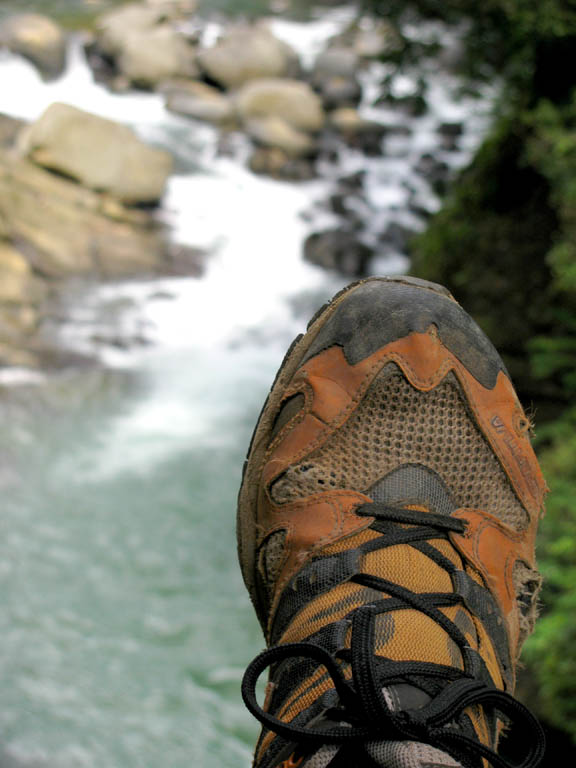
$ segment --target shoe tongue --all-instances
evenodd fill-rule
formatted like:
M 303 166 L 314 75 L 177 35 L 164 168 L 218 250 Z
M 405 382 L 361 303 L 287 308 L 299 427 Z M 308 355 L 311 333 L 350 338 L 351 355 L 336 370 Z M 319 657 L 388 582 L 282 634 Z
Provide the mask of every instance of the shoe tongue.
M 438 475 L 426 467 L 419 465 L 404 465 L 391 472 L 372 487 L 366 494 L 376 502 L 397 505 L 404 507 L 423 507 L 433 513 L 448 515 L 457 508 L 446 486 Z M 428 744 L 411 741 L 397 741 L 382 740 L 365 743 L 364 748 L 374 763 L 381 768 L 461 768 L 461 764 L 448 754 Z M 414 709 L 425 705 L 431 698 L 417 687 L 406 684 L 384 687 L 383 692 L 390 710 Z M 325 768 L 339 748 L 327 745 L 303 764 L 303 768 Z

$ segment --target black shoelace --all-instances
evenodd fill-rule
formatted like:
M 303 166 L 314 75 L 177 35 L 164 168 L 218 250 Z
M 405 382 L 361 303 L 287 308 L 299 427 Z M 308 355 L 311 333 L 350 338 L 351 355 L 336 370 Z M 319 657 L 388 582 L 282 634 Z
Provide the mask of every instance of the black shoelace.
M 299 744 L 307 751 L 325 744 L 357 744 L 361 742 L 384 740 L 409 740 L 428 744 L 449 754 L 466 768 L 477 768 L 480 758 L 485 758 L 493 768 L 537 768 L 544 756 L 545 738 L 541 726 L 528 709 L 507 693 L 496 688 L 491 682 L 478 679 L 480 657 L 469 645 L 465 635 L 438 607 L 463 603 L 462 595 L 445 593 L 416 593 L 390 581 L 369 574 L 357 573 L 350 580 L 391 596 L 357 608 L 348 615 L 352 625 L 350 649 L 341 650 L 333 656 L 320 646 L 309 642 L 290 643 L 269 648 L 257 656 L 247 669 L 242 682 L 242 696 L 249 711 L 268 729 L 284 739 Z M 284 722 L 261 708 L 256 699 L 256 683 L 267 667 L 289 658 L 305 658 L 325 667 L 331 678 L 339 698 L 339 705 L 326 711 L 323 718 L 334 721 L 334 726 L 310 727 Z M 458 646 L 462 654 L 464 670 L 423 662 L 395 661 L 374 655 L 375 618 L 381 613 L 403 609 L 416 609 L 436 621 Z M 425 541 L 431 538 L 446 538 L 449 531 L 464 532 L 464 521 L 447 516 L 371 503 L 359 506 L 355 514 L 377 518 L 371 527 L 384 535 L 362 546 L 365 552 L 406 542 L 415 546 L 451 573 L 456 570 L 455 565 Z M 519 763 L 510 761 L 465 732 L 457 721 L 466 708 L 479 705 L 488 711 L 501 713 L 513 727 L 521 727 L 526 753 Z M 388 706 L 382 688 L 401 682 L 423 686 L 426 680 L 437 681 L 428 691 L 436 690 L 429 703 L 417 709 L 394 711 Z M 351 664 L 352 676 L 350 683 L 344 676 L 340 661 Z M 410 524 L 408 528 L 397 528 L 396 523 Z M 331 763 L 335 768 L 341 750 Z M 437 683 L 447 679 L 448 683 L 439 688 Z

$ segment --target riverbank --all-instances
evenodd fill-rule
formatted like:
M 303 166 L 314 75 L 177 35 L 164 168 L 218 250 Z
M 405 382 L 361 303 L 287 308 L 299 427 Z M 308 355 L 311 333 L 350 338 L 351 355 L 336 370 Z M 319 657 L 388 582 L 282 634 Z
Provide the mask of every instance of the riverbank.
M 173 155 L 176 169 L 168 182 L 168 191 L 156 219 L 165 224 L 163 251 L 184 254 L 179 267 L 196 275 L 207 257 L 218 252 L 218 238 L 229 239 L 230 228 L 222 217 L 235 214 L 216 202 L 214 211 L 206 211 L 202 194 L 195 200 L 199 174 L 232 182 L 239 181 L 235 165 L 249 165 L 244 178 L 252 186 L 253 170 L 280 178 L 267 184 L 281 199 L 291 188 L 306 201 L 300 212 L 307 220 L 298 226 L 303 238 L 295 248 L 313 262 L 349 278 L 372 272 L 393 272 L 407 267 L 406 248 L 410 236 L 423 227 L 427 217 L 439 207 L 439 195 L 456 169 L 464 165 L 486 129 L 492 90 L 486 89 L 478 98 L 462 97 L 459 79 L 438 68 L 435 59 L 423 55 L 417 63 L 382 62 L 382 22 L 371 28 L 368 16 L 359 24 L 355 8 L 343 7 L 310 11 L 317 18 L 306 23 L 280 17 L 269 17 L 265 26 L 247 27 L 248 34 L 261 35 L 260 29 L 267 28 L 267 44 L 288 51 L 300 70 L 299 81 L 308 91 L 324 127 L 314 140 L 269 112 L 263 121 L 262 100 L 279 99 L 274 93 L 247 97 L 253 101 L 259 120 L 250 119 L 240 132 L 222 124 L 175 115 L 165 109 L 166 88 L 159 82 L 154 93 L 123 86 L 121 94 L 110 90 L 115 78 L 96 83 L 87 63 L 94 65 L 95 47 L 84 35 L 72 36 L 68 44 L 68 64 L 65 73 L 56 80 L 44 82 L 24 60 L 6 56 L 2 67 L 16 87 L 4 97 L 3 109 L 12 116 L 33 120 L 56 100 L 120 121 L 125 120 L 143 140 Z M 71 310 L 71 291 L 59 283 L 55 302 L 40 314 L 32 344 L 45 345 L 70 336 L 58 333 L 58 320 Z M 194 15 L 193 50 L 219 52 L 216 40 L 228 26 L 212 17 Z M 418 28 L 408 25 L 401 37 L 431 48 L 439 38 L 448 51 L 455 46 L 454 37 L 434 25 Z M 115 349 L 131 347 L 131 338 L 122 338 L 121 321 L 118 331 L 94 332 L 100 351 L 111 338 Z M 279 130 L 281 143 L 288 135 L 306 143 L 303 153 L 273 145 Z M 367 57 L 354 52 L 367 35 L 372 44 Z M 199 205 L 212 225 L 193 223 Z M 344 120 L 338 129 L 328 122 L 328 115 L 341 113 Z M 46 275 L 32 265 L 35 277 L 45 281 Z M 164 272 L 170 272 L 170 258 L 164 257 Z M 220 100 L 230 99 L 220 83 Z M 278 231 L 291 227 L 286 216 Z M 293 81 L 286 77 L 278 84 L 284 88 Z M 335 78 L 340 90 L 326 84 Z M 201 103 L 215 103 L 213 94 Z M 255 221 L 252 233 L 263 225 Z M 28 346 L 21 337 L 19 347 Z

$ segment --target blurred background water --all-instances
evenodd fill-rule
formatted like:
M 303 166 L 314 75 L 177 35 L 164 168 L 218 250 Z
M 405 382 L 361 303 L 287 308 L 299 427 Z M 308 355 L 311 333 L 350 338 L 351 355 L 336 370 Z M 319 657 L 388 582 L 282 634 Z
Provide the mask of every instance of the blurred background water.
M 455 98 L 450 79 L 428 71 L 432 97 L 430 113 L 413 120 L 413 133 L 398 153 L 371 159 L 347 150 L 318 179 L 298 184 L 256 176 L 245 168 L 246 140 L 237 135 L 227 154 L 220 154 L 217 131 L 167 113 L 158 94 L 133 91 L 118 95 L 95 83 L 76 38 L 65 74 L 53 82 L 44 82 L 27 61 L 5 53 L 0 61 L 1 112 L 32 121 L 51 103 L 59 100 L 131 125 L 141 137 L 174 153 L 178 162 L 163 207 L 175 242 L 204 249 L 208 253 L 206 271 L 200 278 L 159 278 L 94 286 L 76 283 L 62 299 L 65 312 L 53 331 L 67 348 L 99 359 L 99 363 L 52 373 L 6 373 L 1 397 L 0 480 L 3 502 L 0 543 L 2 586 L 0 660 L 2 687 L 0 714 L 0 767 L 5 768 L 180 768 L 196 763 L 208 768 L 248 767 L 257 729 L 240 702 L 239 685 L 244 666 L 264 645 L 242 584 L 235 551 L 235 501 L 245 451 L 255 419 L 286 347 L 316 307 L 344 285 L 347 280 L 301 260 L 304 237 L 332 217 L 320 204 L 338 176 L 360 170 L 368 174 L 366 222 L 408 221 L 420 227 L 408 207 L 407 180 L 413 180 L 430 211 L 438 207 L 438 199 L 415 178 L 414 161 L 429 147 L 442 120 L 461 120 L 465 127 L 461 151 L 450 156 L 455 167 L 463 165 L 487 128 L 491 89 L 480 99 Z M 273 30 L 310 60 L 357 11 L 353 6 L 313 9 L 304 3 L 273 22 Z M 37 0 L 31 3 L 3 2 L 0 14 L 30 10 L 71 18 L 80 27 L 96 5 L 75 0 Z M 203 3 L 205 13 L 261 15 L 268 12 L 264 2 L 219 1 Z M 393 273 L 407 269 L 406 255 L 399 249 L 373 261 L 372 271 Z M 384 74 L 376 64 L 365 76 L 366 93 Z M 403 122 L 385 106 L 367 113 Z M 147 343 L 123 344 L 136 336 Z

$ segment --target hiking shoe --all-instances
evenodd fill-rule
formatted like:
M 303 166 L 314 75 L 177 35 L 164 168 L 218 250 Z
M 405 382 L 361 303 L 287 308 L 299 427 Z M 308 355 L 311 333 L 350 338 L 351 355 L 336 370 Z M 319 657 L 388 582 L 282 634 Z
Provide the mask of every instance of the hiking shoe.
M 487 338 L 447 291 L 436 284 L 409 278 L 372 278 L 349 286 L 314 316 L 305 335 L 297 338 L 288 352 L 260 416 L 245 465 L 238 510 L 239 557 L 244 578 L 269 646 L 247 668 L 242 687 L 244 702 L 264 727 L 254 755 L 256 768 L 365 768 L 537 767 L 544 753 L 544 738 L 536 719 L 514 698 L 515 668 L 522 643 L 532 629 L 540 580 L 534 561 L 534 539 L 546 487 L 529 441 L 530 424 L 519 403 L 503 363 Z M 522 728 L 522 755 L 513 762 L 497 753 L 504 727 Z M 269 667 L 269 681 L 263 707 L 256 702 L 255 681 Z

